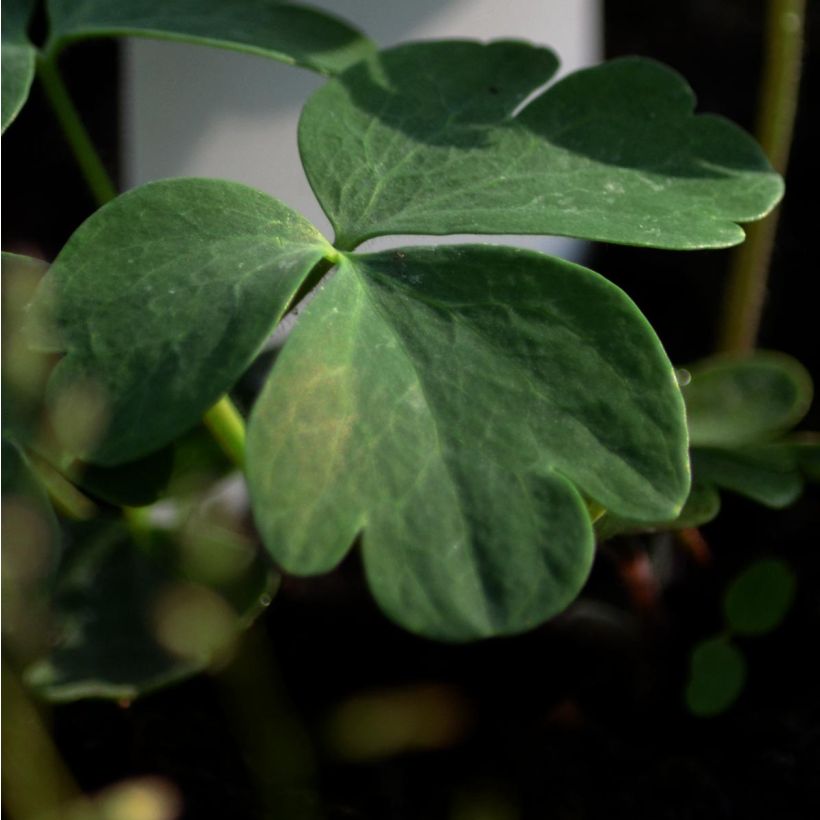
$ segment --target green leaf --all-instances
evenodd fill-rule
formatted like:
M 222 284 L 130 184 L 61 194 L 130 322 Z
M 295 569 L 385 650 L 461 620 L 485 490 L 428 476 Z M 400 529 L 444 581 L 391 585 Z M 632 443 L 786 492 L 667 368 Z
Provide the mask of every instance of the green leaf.
M 223 576 L 220 582 L 206 583 L 191 574 L 191 553 L 162 533 L 153 533 L 147 543 L 136 543 L 119 522 L 109 520 L 75 527 L 75 542 L 69 546 L 57 581 L 53 606 L 56 640 L 49 653 L 32 664 L 26 672 L 27 682 L 49 700 L 66 701 L 90 697 L 128 700 L 192 675 L 225 658 L 235 637 L 269 604 L 276 581 L 263 561 L 246 545 L 229 547 L 195 543 L 193 558 L 220 559 Z
M 16 117 L 27 99 L 34 76 L 37 50 L 28 39 L 27 30 L 30 17 L 35 3 L 34 0 L 2 0 L 2 64 L 0 72 L 2 76 L 2 111 L 0 117 L 3 132 Z
M 783 508 L 794 502 L 802 492 L 803 484 L 794 448 L 785 443 L 751 445 L 730 449 L 708 448 L 695 448 L 692 452 L 692 470 L 699 480 L 741 494 L 761 504 L 774 508 Z
M 752 442 L 772 437 L 796 424 L 807 412 L 812 400 L 812 380 L 804 367 L 793 358 L 781 353 L 759 351 L 746 358 L 736 359 L 721 357 L 701 362 L 689 368 L 692 380 L 682 388 L 686 404 L 690 441 L 693 446 L 728 446 Z
M 83 0 L 48 0 L 52 32 L 53 49 L 57 50 L 69 42 L 94 37 L 142 37 L 199 44 L 254 54 L 311 69 L 324 74 L 335 74 L 371 53 L 374 47 L 369 40 L 345 22 L 326 12 L 302 5 L 268 0 L 154 0 Z
M 399 46 L 354 66 L 316 92 L 303 110 L 299 133 L 300 149 L 309 180 L 337 233 L 337 246 L 346 250 L 371 237 L 388 234 L 553 234 L 645 246 L 681 249 L 733 246 L 744 239 L 738 223 L 759 219 L 775 206 L 784 186 L 753 139 L 728 121 L 712 115 L 693 116 L 694 96 L 684 80 L 672 70 L 647 59 L 624 58 L 569 75 L 517 110 L 554 75 L 558 61 L 551 51 L 520 42 L 479 43 L 446 41 Z
M 703 717 L 711 717 L 726 711 L 736 700 L 742 691 L 746 681 L 747 671 L 745 658 L 739 649 L 726 639 L 714 638 L 698 644 L 693 651 L 690 663 L 690 678 L 686 693 L 687 705 L 693 714 Z
M 592 562 L 593 536 L 585 496 L 625 516 L 648 520 L 675 516 L 687 495 L 689 481 L 683 406 L 673 370 L 648 323 L 622 291 L 589 270 L 540 254 L 491 245 L 408 249 L 344 258 L 338 271 L 303 314 L 253 412 L 249 428 L 247 467 L 256 520 L 268 549 L 287 571 L 304 574 L 326 571 L 339 562 L 361 531 L 365 569 L 374 595 L 390 616 L 414 632 L 456 641 L 526 630 L 562 610 L 580 591 Z
M 772 631 L 782 622 L 791 606 L 795 595 L 796 581 L 793 571 L 786 562 L 778 559 L 765 559 L 756 562 L 747 568 L 733 581 L 726 594 L 724 601 L 724 610 L 728 625 L 736 633 L 743 635 L 761 635 Z
M 35 305 L 38 317 L 46 315 L 65 355 L 51 376 L 49 391 L 55 422 L 65 447 L 77 456 L 106 466 L 130 461 L 158 449 L 194 425 L 217 399 L 231 388 L 271 332 L 306 275 L 327 253 L 334 253 L 316 229 L 287 207 L 263 194 L 240 184 L 210 180 L 180 179 L 152 183 L 120 196 L 94 214 L 75 232 L 50 269 Z

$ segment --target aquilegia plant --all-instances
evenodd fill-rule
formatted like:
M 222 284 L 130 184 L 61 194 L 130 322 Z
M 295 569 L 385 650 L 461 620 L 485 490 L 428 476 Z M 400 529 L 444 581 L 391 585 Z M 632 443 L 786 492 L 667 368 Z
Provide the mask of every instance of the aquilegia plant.
M 11 367 L 5 454 L 10 497 L 36 511 L 48 548 L 58 551 L 59 531 L 42 483 L 128 508 L 71 525 L 63 556 L 44 561 L 32 598 L 43 596 L 57 632 L 55 641 L 28 660 L 28 681 L 56 699 L 90 694 L 129 696 L 203 666 L 215 647 L 189 652 L 167 625 L 183 609 L 218 633 L 226 612 L 246 625 L 275 592 L 274 572 L 244 541 L 221 544 L 208 527 L 199 534 L 212 547 L 208 573 L 190 568 L 191 539 L 133 509 L 161 498 L 202 418 L 245 470 L 257 533 L 277 568 L 303 576 L 329 571 L 358 543 L 370 590 L 385 613 L 407 629 L 432 638 L 461 641 L 526 631 L 565 609 L 585 585 L 598 540 L 622 531 L 691 526 L 716 514 L 720 486 L 781 506 L 797 496 L 811 450 L 779 435 L 803 416 L 811 387 L 801 366 L 779 355 L 701 364 L 684 390 L 652 327 L 625 293 L 592 270 L 541 253 L 478 243 L 356 252 L 367 239 L 398 234 L 544 234 L 678 250 L 728 247 L 744 240 L 741 224 L 767 215 L 782 196 L 783 183 L 752 138 L 721 117 L 694 113 L 693 92 L 676 72 L 646 58 L 619 59 L 552 82 L 559 61 L 550 49 L 523 42 L 424 42 L 381 51 L 347 25 L 316 10 L 261 0 L 48 1 L 50 35 L 40 48 L 27 39 L 30 2 L 3 0 L 3 127 L 12 121 L 37 73 L 101 202 L 111 199 L 78 228 L 49 268 L 20 326 L 20 350 L 58 356 L 42 394 L 16 390 Z M 298 143 L 307 177 L 335 232 L 333 243 L 284 203 L 242 184 L 204 179 L 168 179 L 114 197 L 61 85 L 56 58 L 73 41 L 110 36 L 152 36 L 245 51 L 315 70 L 330 78 L 304 105 Z M 226 396 L 257 357 L 282 316 L 319 284 L 254 404 L 243 449 L 241 426 Z M 7 272 L 39 270 L 42 263 L 9 255 Z M 222 573 L 220 549 L 244 556 Z M 43 406 L 49 432 L 30 419 Z

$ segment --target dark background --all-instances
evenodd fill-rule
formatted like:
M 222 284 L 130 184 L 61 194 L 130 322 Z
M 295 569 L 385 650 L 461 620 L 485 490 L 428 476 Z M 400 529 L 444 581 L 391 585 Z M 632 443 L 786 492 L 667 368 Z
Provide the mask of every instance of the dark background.
M 241 663 L 258 661 L 283 690 L 259 706 L 258 733 L 281 728 L 285 756 L 297 722 L 308 734 L 316 766 L 316 789 L 253 763 L 253 744 L 242 740 L 223 696 L 236 670 L 215 679 L 203 677 L 124 707 L 92 702 L 57 707 L 52 716 L 57 743 L 82 787 L 92 791 L 133 774 L 164 774 L 183 791 L 187 817 L 292 818 L 320 809 L 328 818 L 510 820 L 514 818 L 811 818 L 820 816 L 820 675 L 815 667 L 820 625 L 817 489 L 812 487 L 793 508 L 775 513 L 727 495 L 720 518 L 702 530 L 714 558 L 706 569 L 680 555 L 659 607 L 650 615 L 636 611 L 621 580 L 623 557 L 655 545 L 631 541 L 600 554 L 584 600 L 606 602 L 616 617 L 597 619 L 586 605 L 525 636 L 461 647 L 444 646 L 415 638 L 386 622 L 369 598 L 355 556 L 328 577 L 287 581 L 255 632 Z M 606 56 L 637 54 L 655 57 L 684 73 L 699 96 L 699 110 L 721 113 L 750 130 L 753 124 L 761 50 L 764 3 L 747 0 L 692 0 L 678 4 L 636 0 L 606 5 Z M 810 1 L 807 50 L 801 103 L 760 345 L 792 354 L 819 375 L 814 278 L 818 271 L 816 190 L 818 123 L 812 103 L 817 97 L 820 12 Z M 36 87 L 30 102 L 3 140 L 3 248 L 52 257 L 94 206 Z M 749 663 L 749 681 L 737 704 L 720 718 L 698 719 L 688 715 L 683 698 L 691 646 L 721 630 L 721 596 L 731 578 L 757 555 L 787 557 L 797 572 L 799 598 L 783 626 L 769 637 L 740 642 Z M 729 251 L 678 253 L 600 245 L 588 264 L 621 285 L 646 313 L 676 363 L 684 364 L 711 352 Z M 439 683 L 461 716 L 461 727 L 443 747 L 362 763 L 344 762 L 324 740 L 327 714 L 343 699 L 358 692 Z M 113 43 L 88 44 L 73 49 L 63 61 L 68 84 L 114 176 L 117 171 L 117 51 Z M 804 426 L 820 429 L 817 404 Z

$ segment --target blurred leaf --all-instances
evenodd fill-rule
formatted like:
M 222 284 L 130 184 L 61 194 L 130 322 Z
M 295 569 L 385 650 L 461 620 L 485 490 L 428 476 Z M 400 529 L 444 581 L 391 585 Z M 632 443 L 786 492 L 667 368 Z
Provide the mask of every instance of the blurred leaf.
M 812 401 L 812 381 L 804 367 L 794 359 L 782 353 L 759 351 L 744 359 L 715 358 L 690 366 L 691 381 L 682 388 L 686 404 L 691 446 L 724 447 L 754 442 L 769 438 L 790 428 L 803 418 Z
M 248 432 L 248 475 L 256 522 L 271 554 L 288 571 L 305 575 L 327 571 L 342 559 L 359 532 L 370 589 L 386 613 L 407 628 L 438 639 L 463 640 L 528 630 L 565 608 L 584 584 L 593 555 L 592 527 L 584 496 L 620 514 L 649 521 L 674 516 L 687 496 L 689 481 L 683 408 L 673 369 L 649 324 L 621 290 L 587 269 L 541 254 L 491 245 L 404 249 L 379 254 L 347 256 L 302 315 L 253 411 Z
M 46 607 L 48 594 L 60 556 L 61 534 L 57 519 L 45 490 L 21 448 L 3 436 L 2 444 L 2 597 L 3 657 L 10 657 L 16 664 L 42 650 L 49 638 Z
M 42 422 L 45 386 L 54 358 L 30 347 L 27 330 L 27 308 L 48 268 L 44 261 L 3 251 L 2 259 L 2 431 L 26 447 L 36 435 Z
M 34 76 L 37 50 L 28 39 L 27 32 L 30 17 L 36 0 L 2 0 L 2 64 L 0 71 L 2 78 L 2 111 L 0 117 L 3 132 L 11 124 L 27 100 Z
M 56 551 L 60 538 L 59 526 L 46 492 L 30 465 L 22 450 L 13 442 L 3 436 L 2 443 L 2 490 L 4 498 L 19 496 L 25 499 L 41 519 L 48 532 L 48 540 Z M 9 531 L 8 536 L 12 537 L 16 534 Z M 3 542 L 7 540 L 4 534 Z
M 741 494 L 761 504 L 777 509 L 786 507 L 798 498 L 803 488 L 803 483 L 794 449 L 786 443 L 762 444 L 729 449 L 709 448 L 694 448 L 692 454 L 693 470 L 700 481 Z
M 740 650 L 723 637 L 700 642 L 694 649 L 690 661 L 690 677 L 686 692 L 686 701 L 691 713 L 701 717 L 711 717 L 726 711 L 736 700 L 742 691 L 746 680 L 746 662 Z
M 795 436 L 790 439 L 799 466 L 808 481 L 820 482 L 820 434 L 814 433 L 803 433 Z
M 683 529 L 698 527 L 712 520 L 718 515 L 720 508 L 720 497 L 718 491 L 712 486 L 701 482 L 693 475 L 693 481 L 689 495 L 679 515 L 672 520 L 647 523 L 620 518 L 608 512 L 595 523 L 597 541 L 603 542 L 617 535 Z
M 258 352 L 310 270 L 331 250 L 319 232 L 295 212 L 264 194 L 237 183 L 198 179 L 173 179 L 148 184 L 120 196 L 96 212 L 76 230 L 49 270 L 34 306 L 40 324 L 49 327 L 49 339 L 56 338 L 66 354 L 54 370 L 49 385 L 51 415 L 63 447 L 81 459 L 108 466 L 133 461 L 164 446 L 194 426 L 209 408 L 231 387 Z
M 385 690 L 357 694 L 345 700 L 334 709 L 327 726 L 328 742 L 335 754 L 343 759 L 355 761 L 375 760 L 417 750 L 445 748 L 453 745 L 460 740 L 469 721 L 469 710 L 462 695 L 454 689 L 441 685 L 422 684 L 395 690 Z
M 685 80 L 672 70 L 648 59 L 624 58 L 568 75 L 518 110 L 523 103 L 553 77 L 559 63 L 551 51 L 522 42 L 502 41 L 484 44 L 459 40 L 407 44 L 381 52 L 354 66 L 316 92 L 302 111 L 299 132 L 300 151 L 310 183 L 335 229 L 338 248 L 349 249 L 371 237 L 393 234 L 553 234 L 644 246 L 684 249 L 731 246 L 742 242 L 745 233 L 736 223 L 759 219 L 775 207 L 784 185 L 752 138 L 728 121 L 712 115 L 693 115 L 694 97 Z
M 349 25 L 328 12 L 305 5 L 266 0 L 119 0 L 48 0 L 53 39 L 57 49 L 72 41 L 96 37 L 138 37 L 185 42 L 254 54 L 305 67 L 326 74 L 334 74 L 370 54 L 374 47 L 369 40 Z
M 58 635 L 52 651 L 28 668 L 25 679 L 47 699 L 61 701 L 92 697 L 128 700 L 201 671 L 224 658 L 236 636 L 269 602 L 274 589 L 274 577 L 260 556 L 240 548 L 236 555 L 236 571 L 218 585 L 197 582 L 198 572 L 192 572 L 191 555 L 163 533 L 149 533 L 146 543 L 135 541 L 120 521 L 99 521 L 74 527 L 74 541 L 67 549 L 56 586 L 53 617 Z M 194 543 L 195 557 L 206 563 L 225 558 L 224 543 L 216 556 L 211 545 Z
M 743 635 L 762 635 L 775 629 L 785 617 L 792 604 L 795 594 L 796 582 L 794 574 L 787 562 L 777 559 L 765 559 L 756 562 L 744 570 L 732 583 L 727 591 L 724 601 L 724 610 L 729 627 L 736 633 Z

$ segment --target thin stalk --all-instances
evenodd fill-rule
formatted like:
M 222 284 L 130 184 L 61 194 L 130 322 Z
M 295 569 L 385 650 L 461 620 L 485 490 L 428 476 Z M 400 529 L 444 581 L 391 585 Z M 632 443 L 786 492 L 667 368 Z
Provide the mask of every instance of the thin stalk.
M 117 189 L 106 170 L 72 101 L 60 74 L 52 58 L 39 56 L 37 60 L 37 75 L 85 179 L 98 205 L 103 205 L 117 196 Z
M 77 521 L 85 521 L 95 518 L 99 512 L 97 506 L 65 477 L 51 464 L 37 453 L 28 450 L 27 455 L 31 464 L 42 484 L 46 490 L 55 508 L 68 518 Z
M 240 469 L 244 468 L 246 431 L 244 421 L 236 407 L 226 394 L 204 415 L 204 422 L 223 451 Z
M 16 676 L 4 666 L 2 673 L 3 705 L 2 783 L 4 808 L 14 820 L 55 820 L 59 818 L 74 818 L 86 820 L 98 816 L 77 787 L 51 739 L 40 714 Z
M 768 0 L 765 54 L 756 135 L 775 170 L 783 175 L 787 166 L 798 101 L 805 23 L 805 0 Z M 755 348 L 765 299 L 770 264 L 778 220 L 778 210 L 766 218 L 749 226 L 746 240 L 735 252 L 732 258 L 719 333 L 719 349 L 728 353 L 745 353 Z

